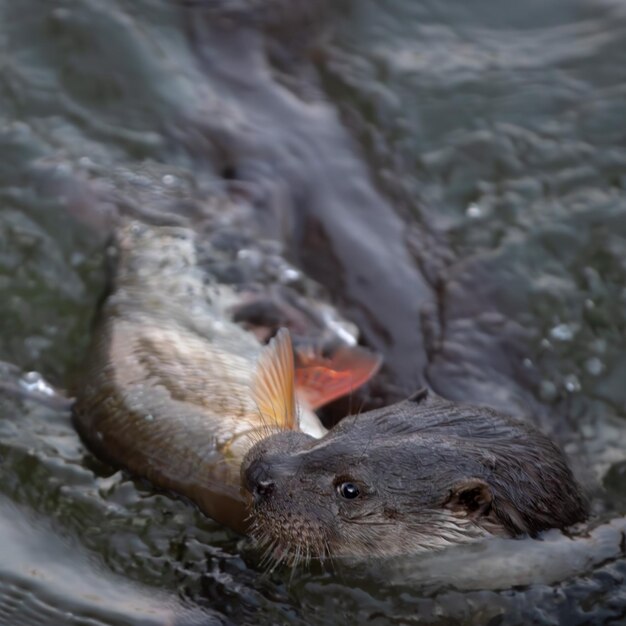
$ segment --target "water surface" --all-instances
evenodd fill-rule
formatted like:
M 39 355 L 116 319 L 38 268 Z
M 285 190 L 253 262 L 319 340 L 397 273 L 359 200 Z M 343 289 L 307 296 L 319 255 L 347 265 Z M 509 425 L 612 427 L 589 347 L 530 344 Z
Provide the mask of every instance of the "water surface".
M 426 383 L 448 398 L 488 404 L 530 418 L 565 446 L 581 479 L 589 486 L 599 520 L 626 513 L 626 352 L 625 348 L 626 268 L 626 10 L 621 2 L 579 0 L 533 1 L 506 8 L 496 0 L 436 2 L 395 0 L 330 3 L 131 0 L 0 0 L 0 360 L 41 373 L 56 386 L 69 387 L 85 353 L 91 320 L 104 284 L 102 261 L 106 238 L 119 214 L 152 221 L 184 220 L 201 229 L 207 196 L 231 188 L 253 200 L 273 236 L 280 236 L 290 259 L 329 288 L 336 305 L 362 328 L 364 340 L 386 357 L 379 401 L 397 398 Z M 566 576 L 538 577 L 535 584 L 493 586 L 481 572 L 498 561 L 516 563 L 515 543 L 394 565 L 381 584 L 377 566 L 265 575 L 248 543 L 196 513 L 190 505 L 159 494 L 94 460 L 77 439 L 65 411 L 4 393 L 0 398 L 0 533 L 5 551 L 0 576 L 0 624 L 306 623 L 547 624 L 621 623 L 626 617 L 626 562 L 614 551 Z M 476 564 L 476 585 L 437 577 L 467 561 Z

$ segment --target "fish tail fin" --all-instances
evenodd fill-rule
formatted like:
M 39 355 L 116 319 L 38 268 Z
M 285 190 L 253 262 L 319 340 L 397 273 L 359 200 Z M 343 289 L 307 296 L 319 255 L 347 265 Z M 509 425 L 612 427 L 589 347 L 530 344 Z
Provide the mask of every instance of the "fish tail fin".
M 334 400 L 350 393 L 371 379 L 378 371 L 382 363 L 381 356 L 361 346 L 340 345 L 330 356 L 323 355 L 321 351 L 309 346 L 297 347 L 296 354 L 295 385 L 298 398 L 309 407 L 314 410 Z

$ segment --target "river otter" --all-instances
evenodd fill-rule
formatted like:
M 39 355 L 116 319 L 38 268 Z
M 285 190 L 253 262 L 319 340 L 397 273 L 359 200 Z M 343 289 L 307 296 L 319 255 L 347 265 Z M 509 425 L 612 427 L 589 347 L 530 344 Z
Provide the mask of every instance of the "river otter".
M 547 528 L 564 528 L 587 518 L 588 504 L 558 448 L 549 439 L 530 426 L 486 408 L 458 405 L 421 390 L 405 402 L 345 419 L 320 440 L 295 431 L 278 434 L 257 443 L 248 453 L 242 465 L 242 481 L 252 498 L 252 534 L 276 561 L 296 561 L 300 558 L 336 556 L 392 556 L 434 549 L 490 535 L 516 536 L 522 534 L 533 536 Z

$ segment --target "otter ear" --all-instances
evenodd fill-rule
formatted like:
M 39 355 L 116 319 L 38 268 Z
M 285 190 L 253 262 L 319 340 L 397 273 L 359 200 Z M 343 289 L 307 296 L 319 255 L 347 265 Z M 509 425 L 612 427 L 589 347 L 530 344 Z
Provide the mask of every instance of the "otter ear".
M 452 511 L 462 513 L 473 519 L 485 516 L 489 513 L 491 508 L 493 497 L 491 489 L 487 483 L 481 479 L 475 478 L 470 478 L 462 481 L 454 486 L 447 501 L 444 506 Z

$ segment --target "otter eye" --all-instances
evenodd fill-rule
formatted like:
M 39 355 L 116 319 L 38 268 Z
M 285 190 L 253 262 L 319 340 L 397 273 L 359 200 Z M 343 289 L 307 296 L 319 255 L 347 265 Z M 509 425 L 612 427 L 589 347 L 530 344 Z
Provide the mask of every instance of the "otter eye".
M 348 499 L 353 499 L 359 496 L 360 492 L 358 487 L 354 483 L 348 482 L 343 482 L 337 486 L 337 491 L 343 498 Z

